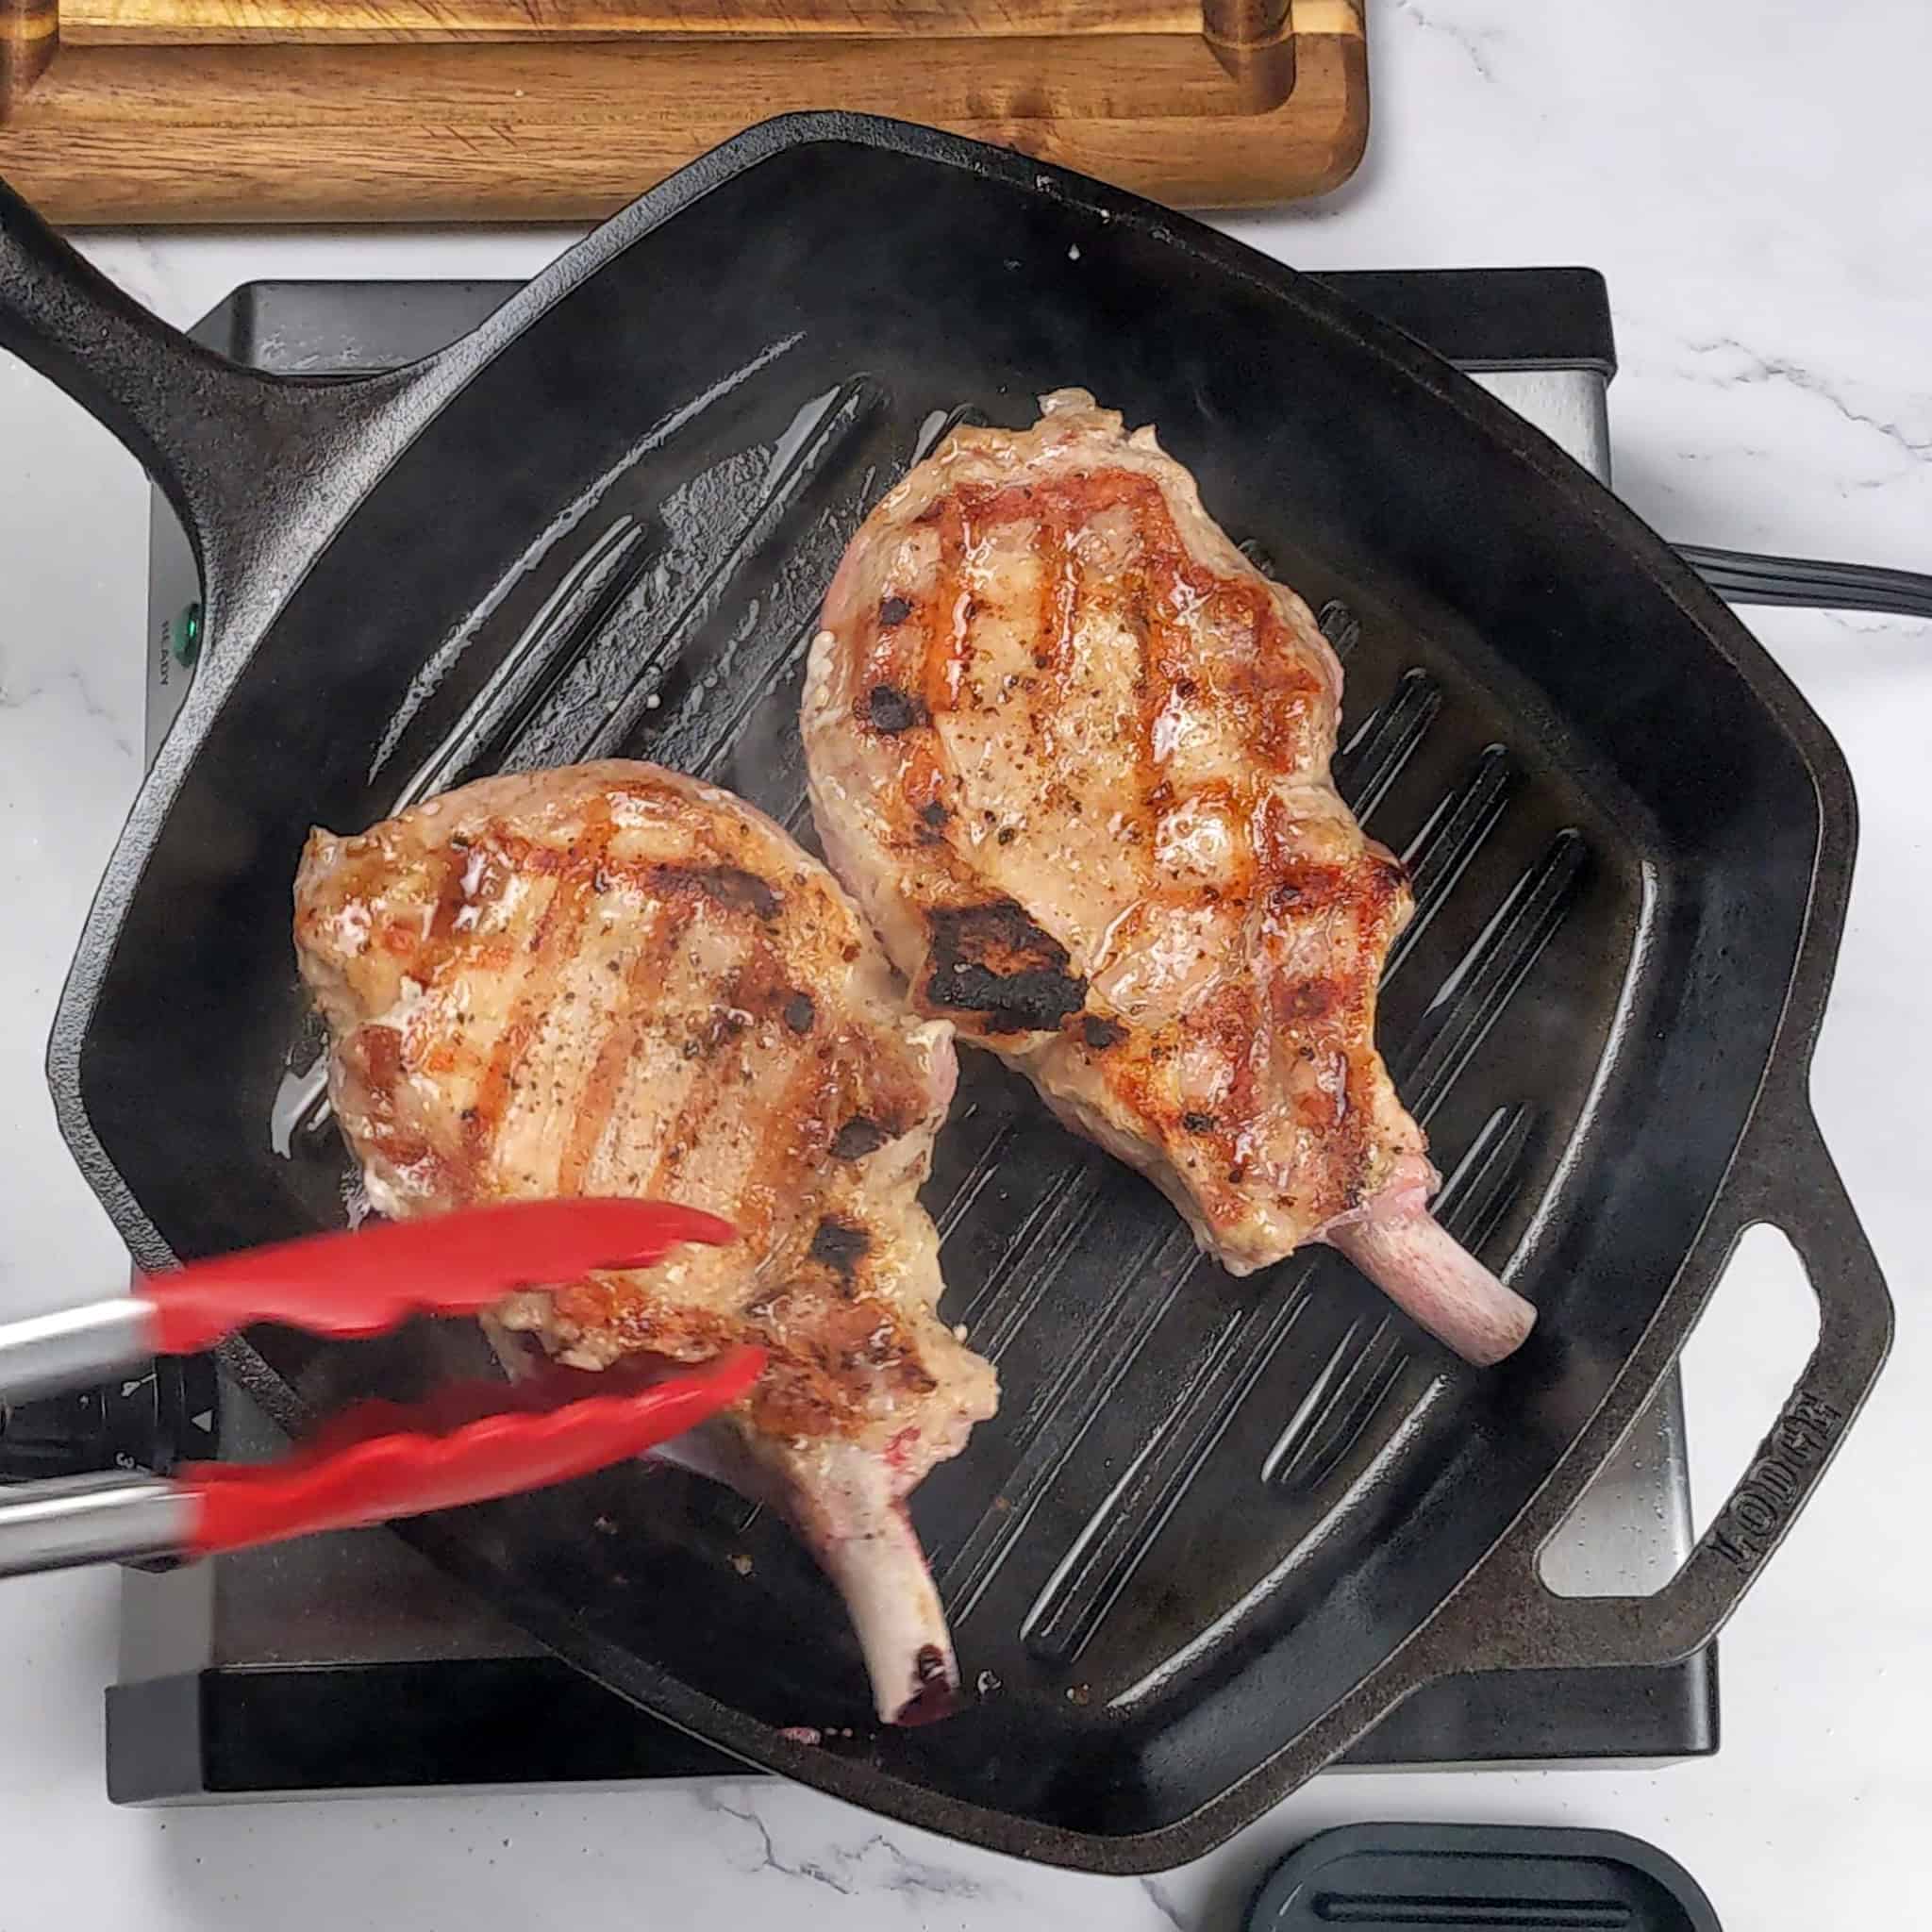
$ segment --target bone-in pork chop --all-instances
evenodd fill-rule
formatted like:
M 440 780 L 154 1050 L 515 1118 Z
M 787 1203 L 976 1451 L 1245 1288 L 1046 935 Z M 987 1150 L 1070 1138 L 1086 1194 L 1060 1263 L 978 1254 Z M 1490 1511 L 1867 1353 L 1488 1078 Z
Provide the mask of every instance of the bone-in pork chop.
M 830 861 L 864 906 L 920 1008 L 1024 1071 L 1062 1118 L 1154 1178 L 1189 1220 L 1201 1245 L 1237 1274 L 1268 1266 L 1311 1240 L 1331 1241 L 1430 1330 L 1474 1360 L 1497 1360 L 1524 1339 L 1533 1311 L 1457 1245 L 1426 1209 L 1438 1179 L 1374 1043 L 1378 974 L 1412 907 L 1403 866 L 1358 827 L 1329 779 L 1341 685 L 1340 665 L 1301 599 L 1253 567 L 1205 512 L 1190 473 L 1081 391 L 1046 397 L 1041 421 L 1024 432 L 962 428 L 886 497 L 855 538 L 830 589 L 809 664 L 803 711 L 814 812 Z
M 350 838 L 313 833 L 297 879 L 295 929 L 301 968 L 332 1032 L 331 1095 L 375 1206 L 391 1216 L 429 1215 L 472 1203 L 529 1197 L 616 1194 L 666 1198 L 719 1212 L 739 1230 L 728 1247 L 690 1249 L 650 1271 L 596 1274 L 519 1297 L 498 1313 L 566 1363 L 595 1369 L 634 1352 L 694 1361 L 750 1340 L 770 1351 L 770 1369 L 732 1420 L 766 1491 L 775 1491 L 849 1603 L 884 1717 L 930 1714 L 957 1680 L 945 1623 L 903 1506 L 910 1490 L 995 1408 L 994 1374 L 934 1313 L 941 1286 L 935 1227 L 915 1198 L 957 1078 L 951 1024 L 908 1014 L 877 943 L 832 876 L 768 819 L 726 793 L 644 764 L 610 762 L 479 781 Z

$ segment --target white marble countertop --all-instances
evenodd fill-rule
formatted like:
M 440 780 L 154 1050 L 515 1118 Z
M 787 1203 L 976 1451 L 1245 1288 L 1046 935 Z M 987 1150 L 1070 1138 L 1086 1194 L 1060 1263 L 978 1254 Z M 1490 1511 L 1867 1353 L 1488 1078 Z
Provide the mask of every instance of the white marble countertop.
M 1916 1102 L 1932 1088 L 1932 1036 L 1919 1000 L 1932 949 L 1926 736 L 1932 713 L 1932 626 L 1879 619 L 1788 612 L 1750 620 L 1845 746 L 1864 823 L 1858 883 L 1813 1089 L 1823 1124 L 1900 1302 L 1900 1341 L 1886 1382 L 1822 1493 L 1723 1641 L 1724 1751 L 1665 1771 L 1325 1776 L 1204 1864 L 1143 1884 L 1035 1870 L 881 1824 L 803 1790 L 761 1783 L 580 1795 L 329 1802 L 165 1812 L 114 1810 L 102 1796 L 101 1689 L 113 1674 L 114 1574 L 77 1574 L 0 1586 L 0 1925 L 222 1927 L 677 1925 L 702 1919 L 1011 1931 L 1069 1922 L 1222 1932 L 1270 1863 L 1322 1825 L 1383 1817 L 1580 1823 L 1649 1836 L 1701 1877 L 1730 1931 L 1911 1924 L 1932 1913 L 1932 1558 L 1918 1532 L 1932 1477 L 1932 1322 L 1917 1228 L 1927 1188 Z M 1624 367 L 1611 399 L 1618 486 L 1658 527 L 1682 540 L 1932 568 L 1932 180 L 1922 135 L 1932 12 L 1899 0 L 1712 0 L 1677 9 L 1468 0 L 1373 0 L 1376 133 L 1363 175 L 1324 205 L 1232 225 L 1255 244 L 1307 268 L 1589 262 L 1609 277 Z M 132 461 L 49 387 L 0 358 L 0 1311 L 18 1312 L 115 1286 L 125 1265 L 115 1239 L 58 1140 L 40 1069 L 46 1030 L 74 936 L 138 777 L 147 491 Z M 264 276 L 521 276 L 569 239 L 558 231 L 101 235 L 88 251 L 145 302 L 186 324 L 241 281 Z M 1769 1420 L 1803 1349 L 1805 1295 L 1779 1240 L 1754 1234 L 1693 1348 L 1688 1376 L 1698 1497 L 1716 1497 Z

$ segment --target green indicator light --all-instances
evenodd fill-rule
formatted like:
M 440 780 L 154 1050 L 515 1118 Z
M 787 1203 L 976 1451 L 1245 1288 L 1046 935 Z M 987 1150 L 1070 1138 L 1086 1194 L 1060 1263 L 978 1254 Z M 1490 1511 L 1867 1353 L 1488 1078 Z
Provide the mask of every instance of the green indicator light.
M 201 605 L 197 602 L 186 606 L 168 625 L 169 648 L 175 660 L 183 666 L 192 666 L 198 658 L 203 633 L 203 613 Z

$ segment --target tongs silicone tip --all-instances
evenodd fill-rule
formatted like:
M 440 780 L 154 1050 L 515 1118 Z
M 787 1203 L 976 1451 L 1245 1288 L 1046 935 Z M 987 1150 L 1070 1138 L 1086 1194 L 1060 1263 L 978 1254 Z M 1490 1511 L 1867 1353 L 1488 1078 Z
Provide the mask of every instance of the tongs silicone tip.
M 623 1366 L 597 1375 L 560 1370 L 525 1386 L 479 1384 L 443 1390 L 413 1408 L 369 1402 L 341 1415 L 281 1461 L 258 1465 L 189 1464 L 173 1477 L 81 1478 L 77 1490 L 42 1484 L 0 1495 L 0 1574 L 110 1556 L 206 1555 L 329 1529 L 362 1525 L 547 1486 L 641 1454 L 748 1394 L 765 1366 L 763 1350 L 742 1345 L 703 1364 L 647 1379 Z M 721 1245 L 734 1238 L 730 1224 L 703 1211 L 654 1201 L 588 1199 L 510 1204 L 255 1249 L 142 1280 L 137 1294 L 0 1327 L 0 1391 L 58 1385 L 109 1371 L 143 1355 L 192 1353 L 258 1321 L 283 1324 L 337 1340 L 369 1339 L 416 1316 L 475 1316 L 518 1289 L 570 1283 L 589 1272 L 650 1267 L 684 1241 Z
M 477 1383 L 414 1408 L 373 1401 L 347 1411 L 280 1461 L 252 1465 L 184 1464 L 174 1480 L 194 1494 L 197 1508 L 187 1541 L 189 1554 L 204 1556 L 323 1531 L 361 1526 L 547 1487 L 635 1457 L 693 1426 L 750 1391 L 766 1363 L 764 1350 L 745 1345 L 693 1370 L 637 1387 L 617 1370 L 604 1372 L 620 1383 L 614 1391 L 582 1392 L 588 1376 L 561 1378 L 543 1395 Z M 473 1411 L 453 1426 L 446 1426 L 452 1395 Z
M 572 1281 L 589 1271 L 638 1269 L 656 1264 L 679 1243 L 724 1244 L 734 1237 L 731 1225 L 710 1213 L 668 1203 L 629 1199 L 563 1199 L 507 1204 L 265 1246 L 143 1278 L 138 1294 L 153 1310 L 158 1353 L 193 1353 L 255 1322 L 278 1323 L 338 1340 L 359 1340 L 388 1331 L 414 1315 L 475 1316 L 518 1289 Z

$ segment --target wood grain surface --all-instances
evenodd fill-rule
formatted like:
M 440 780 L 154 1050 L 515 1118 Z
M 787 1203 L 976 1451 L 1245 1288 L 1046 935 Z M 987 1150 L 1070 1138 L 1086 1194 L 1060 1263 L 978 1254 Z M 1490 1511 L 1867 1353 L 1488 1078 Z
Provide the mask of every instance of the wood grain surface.
M 707 148 L 769 114 L 835 106 L 924 121 L 1061 163 L 1181 206 L 1245 206 L 1321 192 L 1348 177 L 1361 155 L 1369 111 L 1361 13 L 1352 0 L 1291 0 L 1245 74 L 1242 55 L 1202 30 L 982 36 L 812 34 L 483 39 L 69 42 L 64 6 L 56 47 L 42 0 L 0 0 L 10 45 L 41 50 L 0 73 L 0 171 L 58 223 L 598 219 Z M 1240 31 L 1271 31 L 1264 3 L 1217 16 Z M 142 0 L 157 8 L 215 0 Z M 136 0 L 84 0 L 94 10 Z
M 972 39 L 1007 36 L 1093 36 L 1118 32 L 1199 34 L 1203 31 L 1202 0 L 60 0 L 61 34 L 67 44 L 279 42 L 310 42 L 608 38 L 677 33 L 725 36 L 906 34 Z
M 10 105 L 24 99 L 27 88 L 40 76 L 56 49 L 58 25 L 55 0 L 0 0 L 0 125 L 5 124 Z

